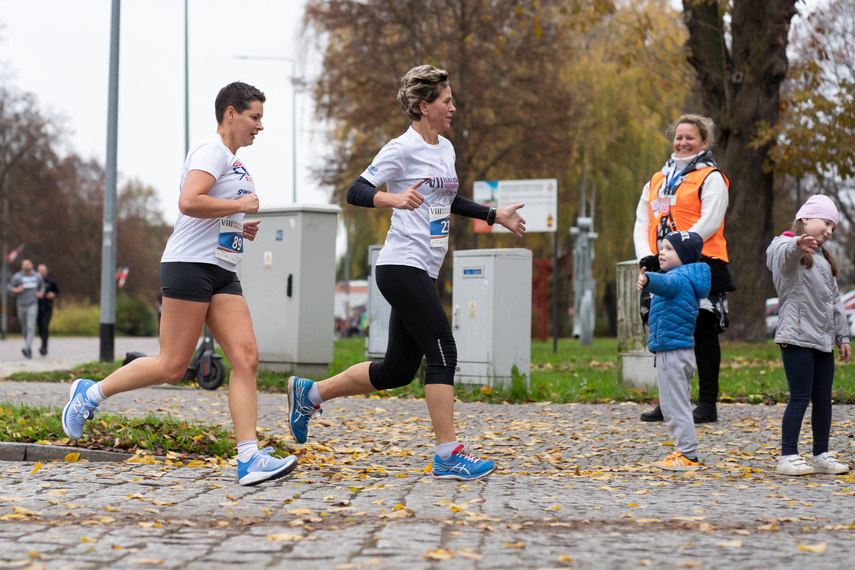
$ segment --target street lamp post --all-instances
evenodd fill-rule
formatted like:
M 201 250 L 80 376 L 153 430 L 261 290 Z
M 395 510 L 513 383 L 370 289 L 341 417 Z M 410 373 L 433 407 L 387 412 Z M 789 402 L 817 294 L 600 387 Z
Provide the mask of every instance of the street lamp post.
M 292 202 L 297 203 L 297 161 L 296 157 L 297 153 L 296 140 L 296 94 L 297 96 L 296 62 L 293 58 L 285 56 L 235 56 L 236 59 L 251 60 L 265 60 L 286 61 L 291 64 L 292 100 Z

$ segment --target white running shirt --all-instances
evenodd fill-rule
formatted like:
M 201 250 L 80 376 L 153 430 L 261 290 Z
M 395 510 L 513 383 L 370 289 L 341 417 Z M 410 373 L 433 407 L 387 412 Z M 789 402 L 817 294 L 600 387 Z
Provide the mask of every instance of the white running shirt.
M 403 265 L 424 269 L 432 278 L 436 279 L 448 248 L 451 203 L 457 193 L 459 184 L 455 168 L 455 152 L 450 142 L 440 135 L 437 145 L 428 144 L 411 126 L 404 134 L 386 144 L 361 176 L 377 188 L 385 182 L 389 193 L 401 193 L 421 179 L 428 180 L 416 190 L 425 198 L 423 204 L 413 211 L 393 209 L 390 228 L 383 247 L 378 257 L 377 265 Z
M 218 133 L 214 133 L 188 152 L 182 171 L 180 187 L 182 187 L 190 170 L 199 170 L 211 174 L 216 180 L 208 195 L 214 198 L 235 200 L 247 194 L 256 193 L 253 180 L 243 163 L 226 147 Z M 174 230 L 167 243 L 161 262 L 191 262 L 215 264 L 225 269 L 236 272 L 236 265 L 218 257 L 216 253 L 219 243 L 221 225 L 220 218 L 205 219 L 192 217 L 179 213 L 175 223 Z M 236 213 L 224 218 L 242 223 L 244 213 Z

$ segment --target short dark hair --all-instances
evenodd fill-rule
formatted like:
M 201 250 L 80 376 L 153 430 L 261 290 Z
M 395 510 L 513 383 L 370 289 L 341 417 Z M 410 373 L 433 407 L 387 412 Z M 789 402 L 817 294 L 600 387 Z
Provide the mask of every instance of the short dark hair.
M 224 118 L 227 108 L 231 106 L 239 113 L 241 113 L 249 108 L 252 101 L 257 100 L 264 104 L 266 98 L 263 92 L 251 85 L 241 82 L 234 82 L 227 85 L 220 90 L 215 101 L 215 111 L 217 123 L 221 124 Z

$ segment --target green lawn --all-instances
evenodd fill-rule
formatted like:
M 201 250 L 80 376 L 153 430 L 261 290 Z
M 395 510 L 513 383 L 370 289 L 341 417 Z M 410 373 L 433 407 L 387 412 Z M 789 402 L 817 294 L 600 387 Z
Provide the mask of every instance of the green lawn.
M 461 400 L 494 402 L 507 401 L 599 402 L 620 401 L 651 401 L 657 398 L 656 393 L 639 392 L 619 385 L 617 381 L 617 341 L 612 338 L 596 338 L 591 346 L 582 346 L 576 339 L 559 339 L 557 352 L 553 352 L 553 342 L 533 341 L 530 389 L 526 394 L 520 377 L 512 388 L 491 390 L 478 386 L 458 386 L 458 396 Z M 720 377 L 721 397 L 723 401 L 743 401 L 754 403 L 786 401 L 788 392 L 778 347 L 772 343 L 756 344 L 725 342 L 722 346 L 722 365 Z M 68 381 L 77 377 L 102 379 L 120 364 L 90 363 L 69 371 L 38 373 L 20 373 L 9 376 L 9 380 L 50 381 Z M 329 366 L 331 375 L 364 360 L 364 338 L 336 340 L 333 363 Z M 836 402 L 855 402 L 855 365 L 838 363 L 835 379 L 834 394 Z M 287 375 L 261 372 L 258 379 L 259 391 L 284 391 Z M 407 387 L 389 391 L 381 395 L 400 397 L 424 397 L 423 387 L 418 380 Z

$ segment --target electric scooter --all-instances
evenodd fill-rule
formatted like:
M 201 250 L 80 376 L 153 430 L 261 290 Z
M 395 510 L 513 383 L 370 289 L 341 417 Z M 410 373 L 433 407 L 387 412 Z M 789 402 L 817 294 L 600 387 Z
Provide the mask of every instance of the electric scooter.
M 190 381 L 195 380 L 200 387 L 209 390 L 215 390 L 222 385 L 225 379 L 226 369 L 221 356 L 215 352 L 213 337 L 206 324 L 203 329 L 203 339 L 196 351 L 182 380 Z

